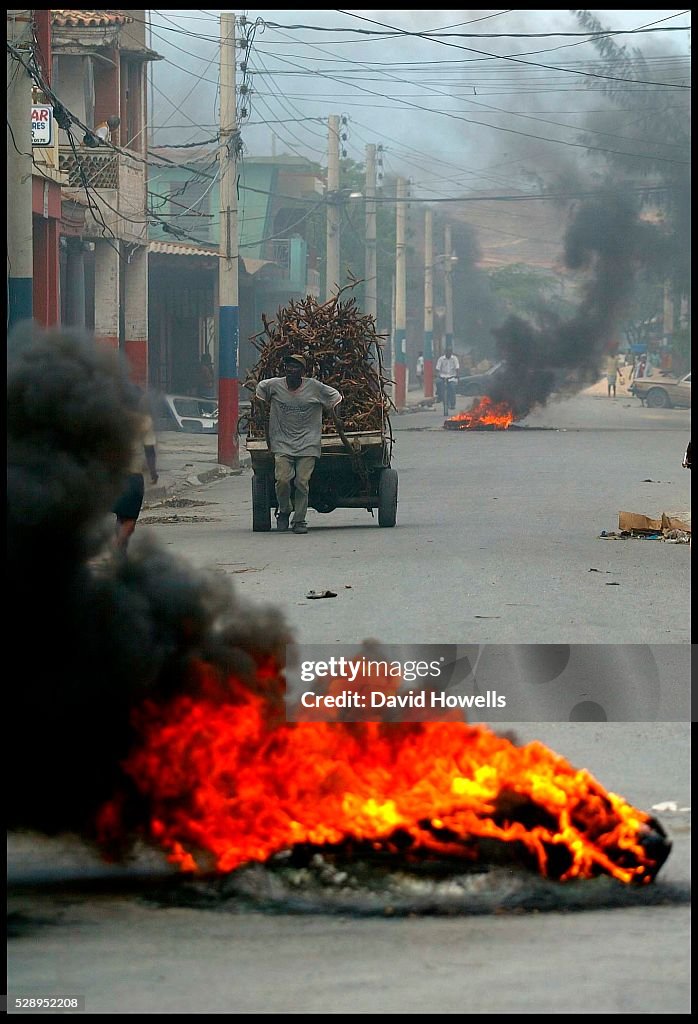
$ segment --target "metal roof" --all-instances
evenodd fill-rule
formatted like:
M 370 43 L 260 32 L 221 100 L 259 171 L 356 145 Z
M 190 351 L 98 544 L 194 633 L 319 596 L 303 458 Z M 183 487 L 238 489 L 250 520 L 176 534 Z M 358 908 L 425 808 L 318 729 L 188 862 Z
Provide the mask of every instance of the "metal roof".
M 173 256 L 203 256 L 218 257 L 220 252 L 215 248 L 208 248 L 189 243 L 169 241 L 151 240 L 149 244 L 149 251 L 153 254 Z M 241 257 L 243 268 L 248 275 L 255 275 L 266 267 L 281 269 L 274 261 Z

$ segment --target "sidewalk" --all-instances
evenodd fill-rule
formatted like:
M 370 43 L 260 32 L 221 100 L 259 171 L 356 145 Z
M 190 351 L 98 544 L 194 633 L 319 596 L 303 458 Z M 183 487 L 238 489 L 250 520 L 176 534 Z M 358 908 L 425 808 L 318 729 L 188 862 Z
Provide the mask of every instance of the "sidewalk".
M 147 473 L 144 508 L 152 506 L 180 492 L 188 487 L 203 484 L 230 475 L 241 475 L 249 473 L 251 460 L 245 446 L 245 435 L 239 437 L 239 469 L 235 470 L 218 463 L 218 435 L 190 433 L 168 430 L 158 432 L 157 441 L 158 482 L 154 485 L 149 483 Z M 433 404 L 433 400 L 425 400 L 421 390 L 413 389 L 407 394 L 407 407 L 400 413 L 391 412 L 392 417 L 429 410 Z
M 245 438 L 241 436 L 239 453 L 240 469 L 234 470 L 218 463 L 218 434 L 198 434 L 169 430 L 157 432 L 157 462 L 159 478 L 157 484 L 149 484 L 147 473 L 144 503 L 146 509 L 191 486 L 197 486 L 230 475 L 240 475 L 249 468 L 250 459 L 245 447 Z

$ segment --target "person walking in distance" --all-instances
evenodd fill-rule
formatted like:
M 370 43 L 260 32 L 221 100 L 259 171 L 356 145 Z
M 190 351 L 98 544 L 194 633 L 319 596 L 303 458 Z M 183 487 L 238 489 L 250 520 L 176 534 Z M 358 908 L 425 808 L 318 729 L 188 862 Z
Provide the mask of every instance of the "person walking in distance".
M 274 456 L 277 505 L 277 531 L 287 531 L 292 511 L 291 530 L 298 535 L 308 533 L 306 520 L 310 480 L 321 451 L 322 409 L 334 410 L 343 398 L 338 390 L 311 377 L 305 377 L 306 361 L 302 355 L 292 354 L 284 358 L 284 376 L 258 381 L 255 397 L 269 405 L 268 443 Z M 293 508 L 291 502 L 291 483 L 294 487 Z
M 608 357 L 607 368 L 607 385 L 608 397 L 616 398 L 616 387 L 618 378 L 623 385 L 625 380 L 620 372 L 619 357 L 615 355 Z

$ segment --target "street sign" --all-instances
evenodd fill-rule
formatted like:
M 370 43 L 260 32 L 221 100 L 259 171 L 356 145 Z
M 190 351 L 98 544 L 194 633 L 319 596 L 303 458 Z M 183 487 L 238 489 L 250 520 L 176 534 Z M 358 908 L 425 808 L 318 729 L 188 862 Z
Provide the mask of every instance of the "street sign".
M 53 143 L 53 107 L 46 105 L 33 105 L 31 116 L 32 146 L 51 146 Z

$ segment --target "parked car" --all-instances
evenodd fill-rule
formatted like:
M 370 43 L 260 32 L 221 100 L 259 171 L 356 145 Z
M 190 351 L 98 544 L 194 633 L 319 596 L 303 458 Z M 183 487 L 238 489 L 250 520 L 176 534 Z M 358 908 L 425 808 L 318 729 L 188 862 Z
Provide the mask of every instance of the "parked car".
M 192 433 L 217 433 L 218 427 L 218 402 L 214 399 L 209 399 L 190 396 L 165 394 L 156 402 L 155 421 L 156 428 L 160 430 L 174 430 Z
M 488 393 L 488 388 L 493 382 L 497 375 L 504 368 L 504 362 L 501 361 L 496 363 L 486 371 L 480 374 L 460 375 L 457 380 L 456 385 L 456 393 L 465 396 L 484 395 Z
M 677 378 L 667 373 L 660 372 L 657 376 L 645 377 L 633 380 L 629 388 L 630 392 L 640 399 L 642 403 L 651 408 L 670 408 L 676 406 L 691 407 L 691 375 L 690 371 L 681 378 Z

